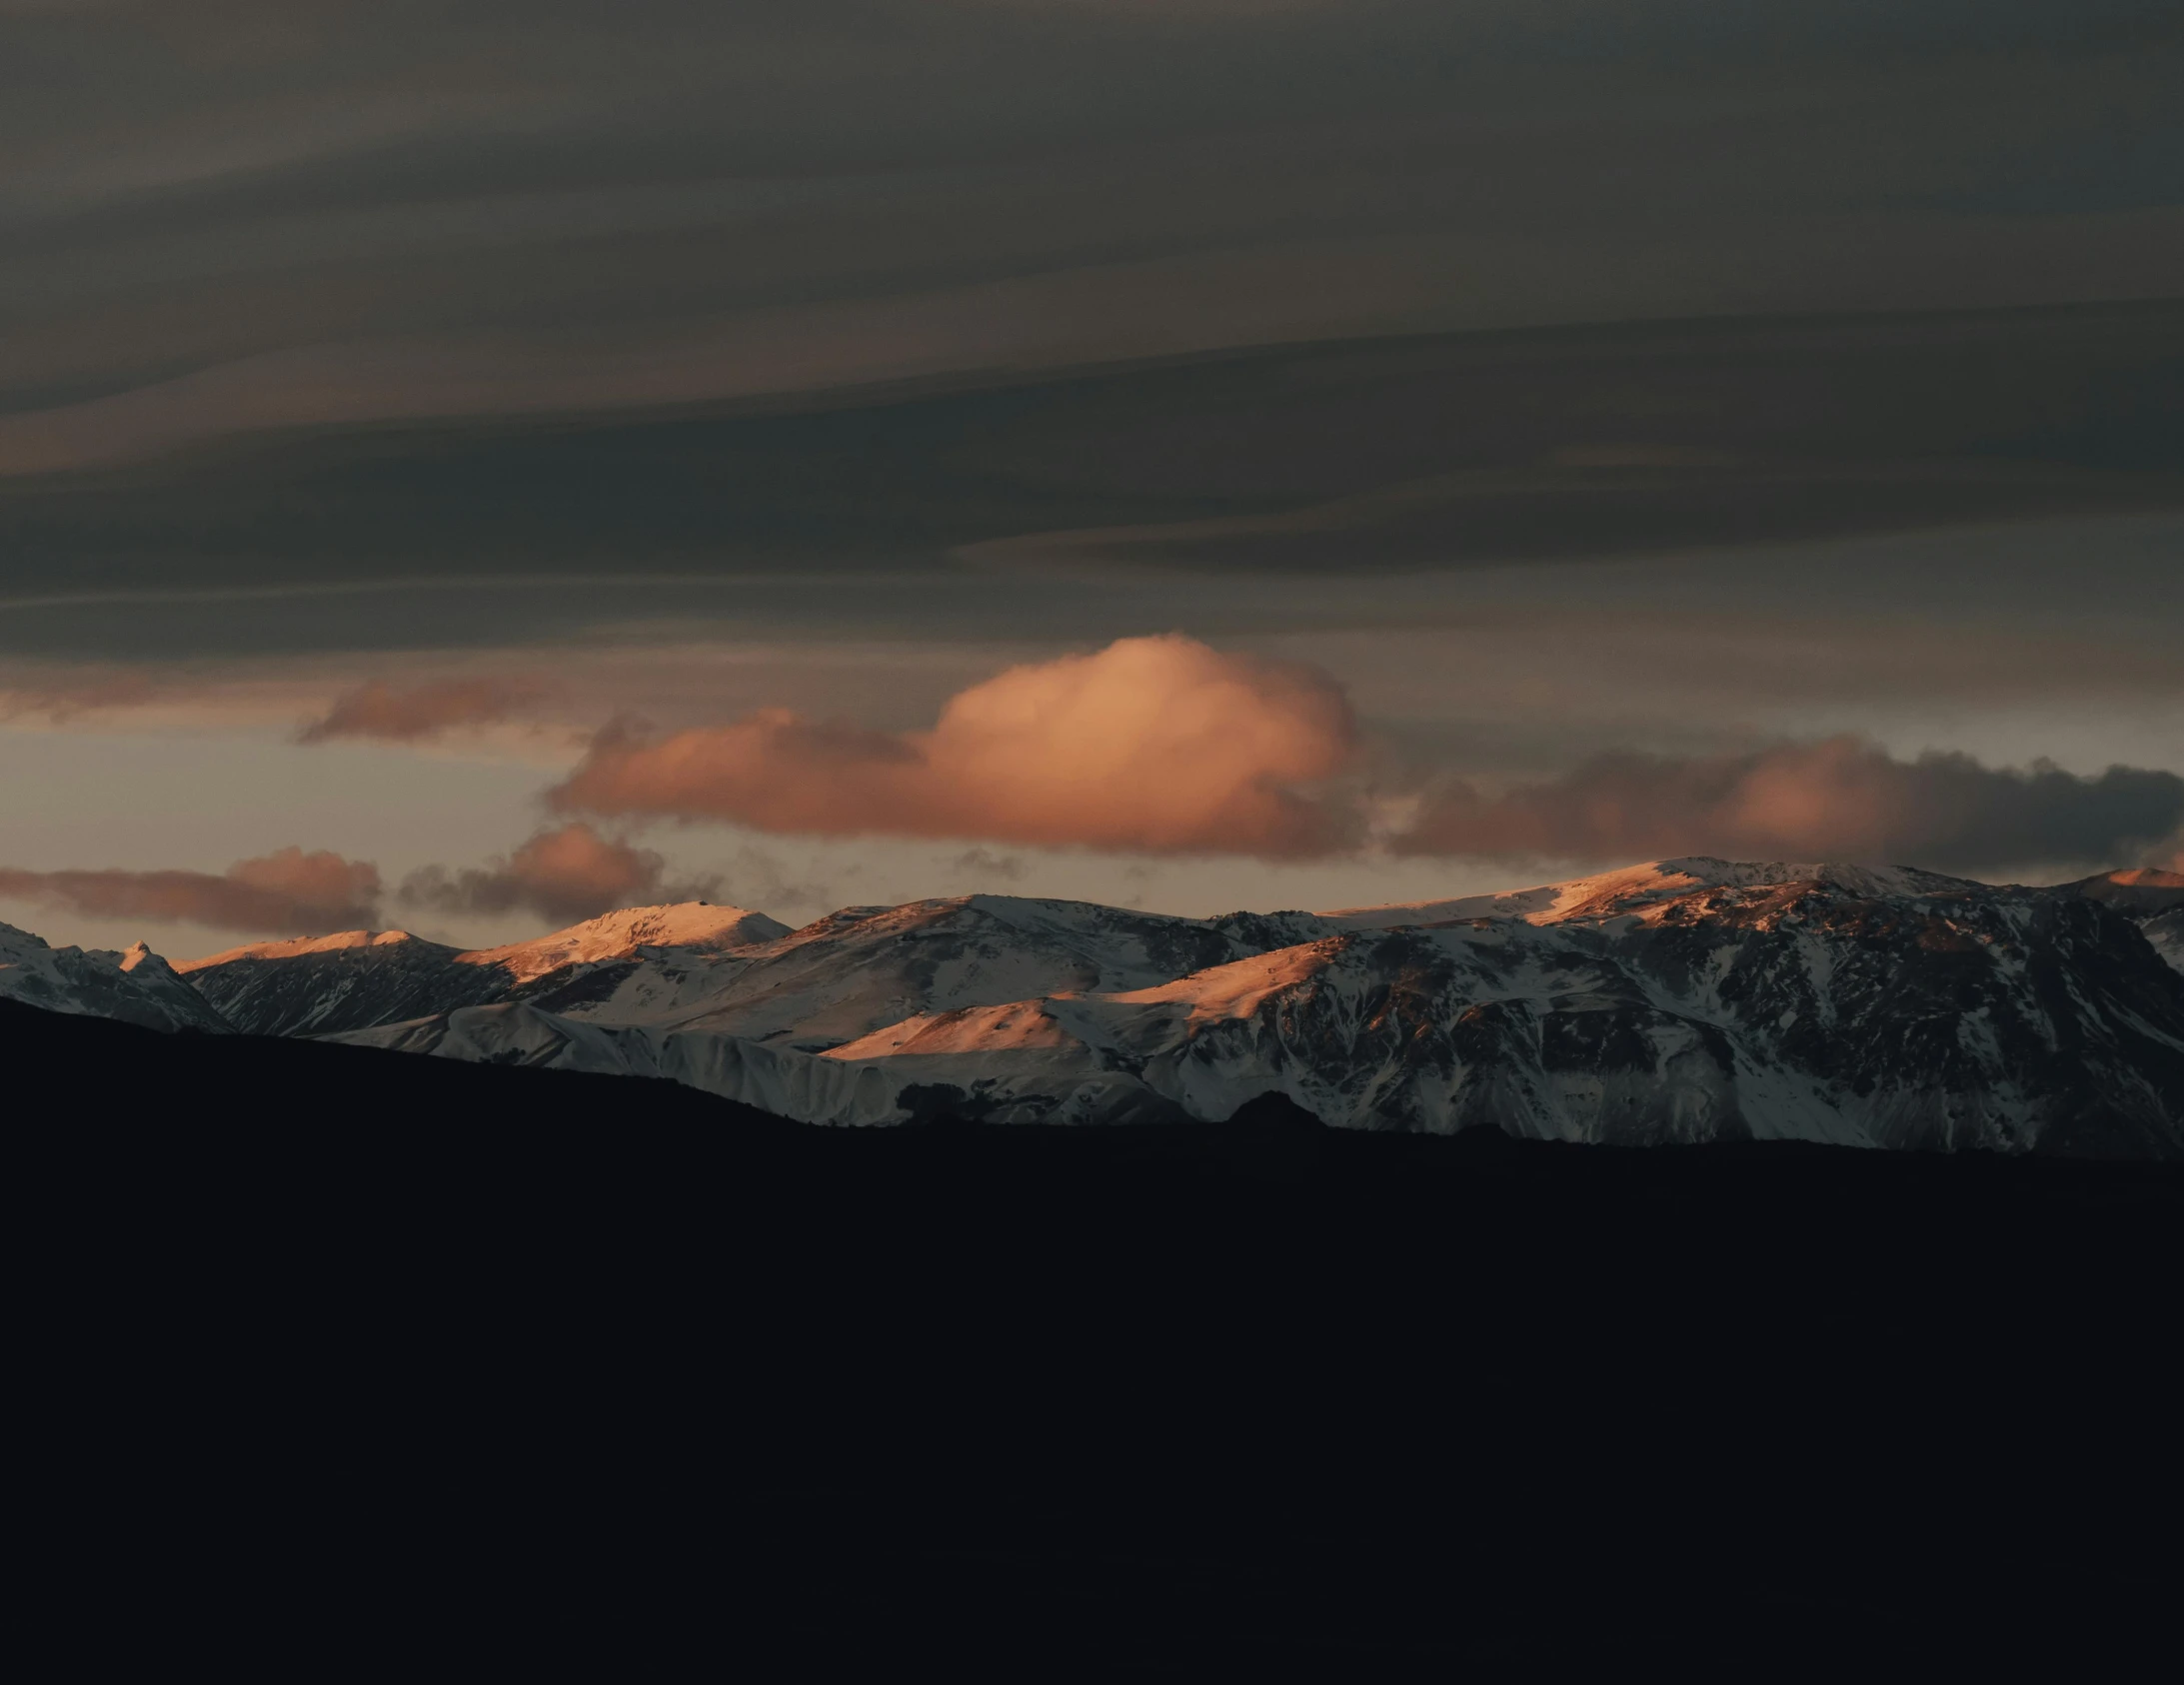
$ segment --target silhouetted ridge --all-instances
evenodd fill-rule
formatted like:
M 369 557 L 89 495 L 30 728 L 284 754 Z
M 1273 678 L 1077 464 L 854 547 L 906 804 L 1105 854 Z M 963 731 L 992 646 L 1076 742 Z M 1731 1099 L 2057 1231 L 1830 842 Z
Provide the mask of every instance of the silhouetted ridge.
M 829 1128 L 791 1123 L 679 1085 L 234 1035 L 171 1034 L 0 1004 L 29 1295 L 67 1334 L 36 1390 L 61 1389 L 100 1447 L 69 1479 L 158 1561 L 227 1561 L 209 1515 L 272 1519 L 301 1504 L 370 1542 L 368 1571 L 440 1577 L 463 1592 L 581 1560 L 587 1587 L 687 1585 L 745 1635 L 785 1625 L 808 1659 L 968 1641 L 1132 1667 L 1189 1629 L 1225 1656 L 1373 1659 L 1621 1654 L 1635 1632 L 1693 1655 L 1869 1654 L 1917 1631 L 2101 1658 L 2117 1614 L 2157 1607 L 2171 1582 L 2136 1521 L 2160 1516 L 2180 1174 L 2168 1167 L 1755 1142 L 1640 1148 L 1323 1129 L 1283 1096 L 1257 1095 L 1221 1124 L 1070 1129 L 974 1124 L 936 1107 L 927 1128 Z M 325 1594 L 318 1552 L 253 1568 L 249 1618 L 271 1585 L 304 1612 Z

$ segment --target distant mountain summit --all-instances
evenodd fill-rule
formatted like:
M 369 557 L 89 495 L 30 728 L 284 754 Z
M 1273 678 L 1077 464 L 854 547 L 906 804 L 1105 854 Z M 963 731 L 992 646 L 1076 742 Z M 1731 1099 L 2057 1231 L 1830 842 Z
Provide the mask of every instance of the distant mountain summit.
M 2109 872 L 2058 886 L 2061 892 L 2074 893 L 2119 907 L 2136 917 L 2150 917 L 2184 908 L 2184 874 L 2148 867 Z
M 2138 922 L 2146 938 L 2170 965 L 2184 971 L 2184 873 L 2146 867 L 2106 873 L 2058 886 L 2059 892 L 2074 893 L 2109 904 Z

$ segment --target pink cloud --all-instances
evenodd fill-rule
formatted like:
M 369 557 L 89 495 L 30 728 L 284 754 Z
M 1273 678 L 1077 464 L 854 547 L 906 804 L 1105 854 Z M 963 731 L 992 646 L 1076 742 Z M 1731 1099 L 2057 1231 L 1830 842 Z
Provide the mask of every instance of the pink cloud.
M 1314 669 L 1221 653 L 1186 637 L 1122 639 L 1097 653 L 1014 668 L 954 696 L 932 730 L 892 735 L 765 710 L 734 724 L 649 739 L 619 729 L 604 733 L 552 800 L 563 809 L 609 815 L 725 820 L 776 833 L 895 835 L 1170 852 L 1238 852 L 1287 857 L 1329 851 L 1354 833 L 1347 810 L 1311 795 L 1309 787 L 1342 771 L 1353 757 L 1357 735 L 1344 693 Z
M 163 922 L 190 922 L 239 931 L 309 935 L 368 925 L 376 921 L 381 882 L 377 866 L 328 851 L 307 852 L 292 846 L 232 865 L 225 874 L 169 869 L 140 871 L 99 869 L 42 872 L 0 867 L 0 897 L 40 901 L 89 916 L 130 917 Z
M 323 717 L 304 726 L 297 741 L 308 744 L 348 738 L 401 742 L 414 741 L 452 727 L 497 721 L 540 693 L 540 687 L 525 682 L 487 679 L 437 682 L 399 690 L 376 680 L 340 695 Z
M 1739 754 L 1681 759 L 1622 753 L 1598 757 L 1563 778 L 1486 797 L 1459 782 L 1432 795 L 1396 847 L 1404 852 L 1617 860 L 1705 852 L 1733 857 L 1884 860 L 1966 870 L 2044 861 L 2120 859 L 2170 832 L 2184 816 L 2184 780 L 2170 773 L 2114 767 L 2095 778 L 2079 778 L 2043 763 L 2027 771 L 1988 768 L 1962 754 L 1929 754 L 1904 762 L 1859 739 L 1842 737 Z
M 452 873 L 439 866 L 426 867 L 405 879 L 399 897 L 406 903 L 448 912 L 496 912 L 527 908 L 557 919 L 579 919 L 618 907 L 704 897 L 711 893 L 712 883 L 665 884 L 663 856 L 602 836 L 581 822 L 535 836 L 507 856 L 484 868 L 468 868 Z

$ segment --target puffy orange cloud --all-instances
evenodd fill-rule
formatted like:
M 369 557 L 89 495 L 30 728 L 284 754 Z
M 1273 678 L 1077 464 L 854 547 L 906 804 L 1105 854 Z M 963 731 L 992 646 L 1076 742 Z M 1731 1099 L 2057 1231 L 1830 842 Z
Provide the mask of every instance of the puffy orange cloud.
M 1733 755 L 1679 759 L 1624 753 L 1598 757 L 1561 779 L 1486 797 L 1459 783 L 1434 793 L 1395 846 L 1404 852 L 1615 860 L 1705 852 L 1733 857 L 1880 860 L 1970 870 L 2035 862 L 2127 858 L 2184 821 L 2184 780 L 2171 773 L 2114 767 L 2095 778 L 2079 778 L 2043 763 L 2026 772 L 1988 768 L 1962 754 L 1929 754 L 1903 762 L 1861 739 L 1842 737 Z
M 376 865 L 327 851 L 307 852 L 294 846 L 235 863 L 224 875 L 177 869 L 146 870 L 97 869 L 42 872 L 0 867 L 0 897 L 40 901 L 90 916 L 132 917 L 165 922 L 190 922 L 239 931 L 309 935 L 368 925 L 375 921 L 382 882 Z
M 1357 738 L 1346 696 L 1331 679 L 1313 669 L 1221 653 L 1186 637 L 1122 639 L 1097 653 L 1014 668 L 956 695 L 931 730 L 893 735 L 766 710 L 731 725 L 648 739 L 620 729 L 604 733 L 552 800 L 566 811 L 725 820 L 776 833 L 896 835 L 1171 852 L 1318 853 L 1340 845 L 1355 830 L 1345 806 L 1314 798 L 1308 787 L 1345 769 Z
M 664 860 L 659 853 L 603 837 L 585 824 L 575 824 L 535 836 L 507 856 L 484 868 L 468 868 L 452 873 L 439 866 L 426 867 L 406 877 L 399 895 L 404 902 L 445 912 L 500 912 L 522 907 L 556 918 L 574 920 L 622 906 L 704 897 L 711 893 L 712 883 L 663 884 Z
M 455 726 L 486 723 L 504 718 L 515 708 L 541 693 L 535 684 L 494 679 L 436 682 L 400 690 L 375 680 L 340 695 L 323 717 L 304 726 L 297 740 L 308 745 L 346 737 L 401 742 L 414 741 Z

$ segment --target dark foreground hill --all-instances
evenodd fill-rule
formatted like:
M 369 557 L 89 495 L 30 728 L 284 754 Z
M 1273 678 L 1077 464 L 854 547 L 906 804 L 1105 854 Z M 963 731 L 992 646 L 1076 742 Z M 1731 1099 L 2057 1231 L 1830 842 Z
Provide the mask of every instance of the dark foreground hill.
M 15 1351 L 37 1422 L 19 1442 L 62 1495 L 38 1525 L 44 1562 L 85 1606 L 83 1665 L 150 1623 L 178 1655 L 219 1654 L 231 1672 L 430 1654 L 485 1665 L 543 1644 L 581 1666 L 657 1678 L 789 1657 L 794 1669 L 977 1663 L 1167 1678 L 1269 1663 L 1389 1670 L 1733 1660 L 1757 1671 L 2030 1658 L 2111 1669 L 2159 1630 L 2174 1603 L 2176 1243 L 2184 1186 L 2169 1167 L 1747 1144 L 1637 1149 L 1333 1132 L 1278 1104 L 1208 1127 L 811 1129 L 665 1083 L 443 1061 L 319 1043 L 175 1034 L 0 1006 L 30 1322 Z

